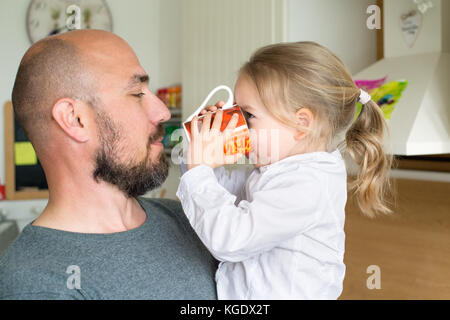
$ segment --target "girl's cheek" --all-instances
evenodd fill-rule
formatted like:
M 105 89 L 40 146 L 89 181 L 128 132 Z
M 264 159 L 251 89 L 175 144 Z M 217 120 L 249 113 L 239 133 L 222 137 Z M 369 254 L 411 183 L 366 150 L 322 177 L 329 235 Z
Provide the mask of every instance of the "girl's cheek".
M 270 134 L 270 132 L 266 131 L 265 131 L 258 135 L 258 142 L 257 153 L 258 163 L 262 165 L 266 165 L 269 164 L 271 158 L 272 150 L 271 151 L 272 146 Z

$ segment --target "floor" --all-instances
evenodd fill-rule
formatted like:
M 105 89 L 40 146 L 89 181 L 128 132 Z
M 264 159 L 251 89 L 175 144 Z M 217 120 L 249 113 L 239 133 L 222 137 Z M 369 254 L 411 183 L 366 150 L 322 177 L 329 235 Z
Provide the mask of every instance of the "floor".
M 397 196 L 394 214 L 372 220 L 363 216 L 357 209 L 354 201 L 350 197 L 347 205 L 346 232 L 346 252 L 344 260 L 347 267 L 344 289 L 340 299 L 450 299 L 450 183 L 403 180 L 394 180 L 397 191 Z M 379 279 L 380 289 L 375 288 L 369 289 L 367 283 L 374 285 L 377 276 L 372 269 L 367 272 L 369 266 L 379 267 Z

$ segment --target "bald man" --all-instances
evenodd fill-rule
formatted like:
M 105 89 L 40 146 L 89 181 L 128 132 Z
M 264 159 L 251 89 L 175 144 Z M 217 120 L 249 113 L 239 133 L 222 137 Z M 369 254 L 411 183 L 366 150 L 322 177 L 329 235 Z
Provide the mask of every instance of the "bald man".
M 12 99 L 15 115 L 33 145 L 45 173 L 49 189 L 49 201 L 43 213 L 26 227 L 0 260 L 0 299 L 216 299 L 214 276 L 217 265 L 191 228 L 178 202 L 138 197 L 162 184 L 168 175 L 168 166 L 161 141 L 164 135 L 162 123 L 170 118 L 170 111 L 148 88 L 149 78 L 132 49 L 123 39 L 111 33 L 97 30 L 80 30 L 49 37 L 34 44 L 25 54 L 20 64 L 13 90 Z

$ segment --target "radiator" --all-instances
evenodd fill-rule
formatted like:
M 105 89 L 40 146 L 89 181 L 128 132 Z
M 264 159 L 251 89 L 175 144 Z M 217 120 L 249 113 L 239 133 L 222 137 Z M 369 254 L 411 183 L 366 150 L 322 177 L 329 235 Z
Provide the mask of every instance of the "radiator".
M 287 27 L 286 0 L 183 0 L 182 5 L 182 46 L 182 74 L 183 96 L 183 119 L 187 118 L 196 109 L 211 90 L 218 85 L 223 84 L 233 88 L 240 66 L 247 61 L 252 53 L 258 48 L 268 44 L 285 41 Z M 212 105 L 219 100 L 227 100 L 226 92 L 219 93 L 211 99 Z

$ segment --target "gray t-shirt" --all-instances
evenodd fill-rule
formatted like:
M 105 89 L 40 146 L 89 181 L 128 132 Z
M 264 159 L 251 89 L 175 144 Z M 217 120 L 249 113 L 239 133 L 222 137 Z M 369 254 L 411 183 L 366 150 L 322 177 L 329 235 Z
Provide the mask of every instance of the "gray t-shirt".
M 27 225 L 19 236 L 0 259 L 0 299 L 162 299 L 217 299 L 214 277 L 217 266 L 217 262 L 203 245 L 191 227 L 181 208 L 179 202 L 171 200 L 136 198 L 147 214 L 147 220 L 139 227 L 128 231 L 110 234 L 89 234 L 69 232 L 31 225 Z

